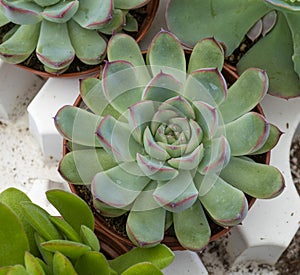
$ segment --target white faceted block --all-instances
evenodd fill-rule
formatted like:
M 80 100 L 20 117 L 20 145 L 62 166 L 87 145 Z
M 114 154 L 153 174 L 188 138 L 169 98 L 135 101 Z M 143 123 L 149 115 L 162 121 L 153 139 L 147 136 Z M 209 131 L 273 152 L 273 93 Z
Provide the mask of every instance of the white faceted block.
M 33 95 L 37 92 L 44 83 L 44 80 L 36 75 L 22 69 L 14 65 L 9 64 L 4 62 L 0 60 L 0 84 L 1 82 L 0 91 L 0 119 L 10 119 L 15 108 L 17 108 L 17 103 L 18 103 L 26 99 L 27 96 L 31 97 Z
M 61 107 L 65 105 L 73 105 L 79 93 L 79 79 L 49 78 L 43 87 L 27 108 L 29 116 L 29 128 L 31 133 L 38 142 L 43 153 L 46 158 L 50 157 L 59 160 L 62 155 L 62 146 L 63 139 L 58 132 L 54 124 L 54 116 Z
M 234 264 L 253 261 L 270 264 L 275 264 L 293 238 L 299 227 L 300 215 L 300 199 L 291 176 L 289 160 L 291 143 L 295 132 L 300 121 L 300 98 L 286 100 L 267 95 L 261 104 L 266 117 L 270 122 L 278 126 L 284 133 L 280 139 L 276 147 L 272 150 L 270 164 L 278 168 L 282 173 L 285 179 L 286 188 L 280 196 L 270 200 L 257 200 L 249 212 L 242 225 L 232 229 L 229 236 L 227 248 Z
M 208 273 L 197 253 L 189 251 L 175 251 L 175 258 L 172 264 L 162 270 L 165 275 L 172 275 L 176 274 L 185 275 L 207 275 Z

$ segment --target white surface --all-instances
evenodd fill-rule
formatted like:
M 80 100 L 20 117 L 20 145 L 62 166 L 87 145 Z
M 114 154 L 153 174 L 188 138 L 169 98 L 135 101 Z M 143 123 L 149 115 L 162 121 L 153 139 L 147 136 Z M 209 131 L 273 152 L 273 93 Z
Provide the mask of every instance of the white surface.
M 38 91 L 45 81 L 38 77 L 13 65 L 5 63 L 0 60 L 0 72 L 1 70 L 0 79 L 1 84 L 0 89 L 0 119 L 7 119 L 12 118 L 13 112 L 15 114 L 16 102 L 23 102 L 27 100 L 31 99 L 32 95 L 38 92 Z
M 267 95 L 261 104 L 267 119 L 276 125 L 284 132 L 277 145 L 272 151 L 270 164 L 278 168 L 284 176 L 286 187 L 282 194 L 278 197 L 270 200 L 257 200 L 249 212 L 242 225 L 232 229 L 227 248 L 229 253 L 232 257 L 233 262 L 237 263 L 250 261 L 254 261 L 271 264 L 275 264 L 279 257 L 288 246 L 299 227 L 300 215 L 300 199 L 291 177 L 289 159 L 289 153 L 292 139 L 296 129 L 300 121 L 300 98 L 286 100 Z

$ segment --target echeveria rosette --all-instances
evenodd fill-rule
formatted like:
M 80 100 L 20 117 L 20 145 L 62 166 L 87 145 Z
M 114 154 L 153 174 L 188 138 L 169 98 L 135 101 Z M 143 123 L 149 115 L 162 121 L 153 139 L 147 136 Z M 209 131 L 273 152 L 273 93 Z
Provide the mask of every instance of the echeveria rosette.
M 300 20 L 299 12 L 300 6 L 298 1 L 290 0 L 229 0 L 225 1 L 219 0 L 191 0 L 189 5 L 185 5 L 184 1 L 176 0 L 168 0 L 167 4 L 166 15 L 165 14 L 168 29 L 176 35 L 185 46 L 192 47 L 201 39 L 205 37 L 214 37 L 224 45 L 226 50 L 226 56 L 230 56 L 241 44 L 247 35 L 255 39 L 255 43 L 240 60 L 237 65 L 237 69 L 240 74 L 249 68 L 256 67 L 265 70 L 270 78 L 269 93 L 276 96 L 286 98 L 296 97 L 300 95 L 300 84 L 299 80 L 300 72 L 299 49 L 299 28 Z M 205 23 L 206 29 L 202 27 Z M 274 19 L 276 22 L 274 26 Z
M 206 214 L 210 216 L 213 221 L 225 227 L 239 224 L 247 214 L 248 206 L 245 193 L 258 198 L 270 198 L 278 195 L 284 189 L 284 181 L 280 172 L 274 167 L 258 163 L 245 156 L 267 152 L 275 146 L 281 134 L 277 127 L 267 122 L 262 115 L 252 110 L 265 95 L 268 88 L 268 78 L 264 71 L 257 69 L 248 69 L 228 90 L 225 80 L 220 71 L 223 66 L 224 55 L 222 46 L 212 38 L 203 39 L 196 44 L 190 56 L 187 65 L 184 51 L 180 43 L 174 35 L 163 30 L 153 38 L 147 53 L 146 65 L 142 54 L 136 42 L 128 36 L 123 34 L 114 35 L 108 43 L 108 60 L 99 79 L 91 77 L 80 82 L 81 97 L 89 110 L 85 110 L 74 106 L 66 106 L 59 110 L 55 118 L 55 124 L 60 133 L 70 142 L 72 149 L 60 162 L 59 171 L 65 179 L 72 183 L 90 185 L 94 200 L 94 205 L 102 215 L 114 217 L 129 212 L 126 227 L 127 233 L 132 242 L 139 246 L 153 246 L 163 239 L 165 230 L 173 224 L 176 236 L 182 246 L 192 250 L 201 250 L 209 241 L 211 233 Z M 127 49 L 126 54 L 119 50 L 123 48 Z
M 147 4 L 150 0 L 105 0 L 101 1 L 87 0 L 51 0 L 47 1 L 29 0 L 22 0 L 18 1 L 10 0 L 0 0 L 0 27 L 10 22 L 16 24 L 11 29 L 4 37 L 0 49 L 0 58 L 8 63 L 17 64 L 23 62 L 35 51 L 38 58 L 44 66 L 46 71 L 52 73 L 59 74 L 65 71 L 76 57 L 84 63 L 88 65 L 97 65 L 105 58 L 107 42 L 105 36 L 122 30 L 131 31 L 137 31 L 138 24 L 135 18 L 129 13 L 131 9 L 137 8 Z

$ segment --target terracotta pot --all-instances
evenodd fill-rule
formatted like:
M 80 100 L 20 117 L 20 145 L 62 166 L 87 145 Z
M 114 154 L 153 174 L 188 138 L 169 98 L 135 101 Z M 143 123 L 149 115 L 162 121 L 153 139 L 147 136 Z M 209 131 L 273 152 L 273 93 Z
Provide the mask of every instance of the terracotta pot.
M 85 193 L 90 193 L 89 189 L 85 186 L 72 185 L 71 183 L 69 184 L 71 191 L 77 194 L 87 201 L 93 210 L 95 218 L 95 230 L 96 234 L 108 241 L 115 242 L 117 245 L 126 249 L 130 249 L 134 246 L 127 236 L 118 234 L 108 222 L 106 218 L 100 215 L 93 207 L 91 197 L 87 197 Z M 172 231 L 172 227 L 167 232 L 166 230 L 165 236 L 162 242 L 173 250 L 186 250 L 180 244 Z M 225 235 L 231 228 L 231 227 L 224 228 L 216 224 L 207 217 L 209 221 L 211 229 L 212 235 L 211 234 L 210 242 L 215 240 Z M 238 75 L 230 69 L 230 66 L 225 65 L 222 72 L 229 84 L 233 84 L 238 77 Z M 258 155 L 253 157 L 256 162 L 264 163 L 269 165 L 270 159 L 270 152 L 264 154 Z M 249 208 L 255 203 L 255 198 L 247 196 Z M 64 139 L 63 153 L 64 155 L 69 152 L 67 145 L 67 141 Z M 263 115 L 263 111 L 260 105 L 257 105 L 253 110 Z M 78 96 L 74 104 L 75 106 L 79 106 L 82 101 L 81 96 Z M 85 192 L 82 192 L 82 188 L 84 188 Z M 124 224 L 126 219 L 124 218 Z
M 70 73 L 56 74 L 52 74 L 47 72 L 34 69 L 22 64 L 17 64 L 15 65 L 27 71 L 31 72 L 44 78 L 54 77 L 65 78 L 74 78 L 82 76 L 94 75 L 98 72 L 99 72 L 101 64 L 100 64 L 93 66 L 88 66 L 91 68 L 84 71 Z M 143 20 L 141 24 L 138 32 L 134 36 L 137 42 L 139 42 L 143 39 L 150 27 L 152 23 L 158 9 L 159 4 L 159 0 L 150 0 L 150 1 L 146 6 L 146 12 L 147 14 Z

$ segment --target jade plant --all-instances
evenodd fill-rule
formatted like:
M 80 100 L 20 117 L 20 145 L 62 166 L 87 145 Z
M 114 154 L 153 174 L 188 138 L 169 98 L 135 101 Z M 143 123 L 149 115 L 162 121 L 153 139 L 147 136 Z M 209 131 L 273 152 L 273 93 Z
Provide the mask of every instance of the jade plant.
M 128 212 L 126 227 L 127 235 L 134 244 L 140 246 L 152 246 L 162 241 L 165 232 L 172 224 L 177 238 L 183 247 L 192 250 L 200 250 L 210 241 L 211 233 L 208 216 L 216 223 L 225 227 L 240 224 L 247 214 L 248 204 L 245 194 L 258 198 L 272 198 L 280 194 L 284 187 L 284 181 L 280 172 L 275 167 L 255 162 L 249 156 L 265 153 L 275 146 L 281 134 L 280 130 L 253 109 L 265 95 L 268 89 L 267 73 L 259 69 L 248 69 L 228 89 L 226 81 L 221 72 L 224 60 L 223 48 L 214 38 L 207 38 L 198 42 L 187 59 L 183 48 L 179 41 L 172 33 L 163 30 L 154 37 L 144 58 L 136 42 L 126 34 L 115 34 L 108 43 L 108 60 L 99 78 L 88 78 L 80 82 L 80 92 L 84 106 L 63 106 L 55 115 L 55 124 L 58 130 L 68 142 L 69 152 L 62 159 L 59 166 L 60 173 L 69 183 L 89 185 L 93 197 L 94 207 L 104 216 L 116 217 Z M 127 49 L 126 54 L 121 51 L 122 47 Z
M 163 244 L 150 249 L 136 248 L 114 259 L 107 259 L 106 255 L 100 252 L 100 244 L 94 232 L 94 217 L 88 205 L 76 195 L 62 190 L 52 190 L 46 192 L 47 198 L 63 217 L 52 216 L 45 210 L 32 202 L 26 194 L 15 188 L 9 188 L 0 193 L 0 216 L 1 220 L 0 227 L 0 274 L 26 274 L 30 275 L 43 274 L 63 275 L 68 274 L 101 274 L 105 275 L 130 274 L 163 274 L 160 269 L 164 268 L 173 261 L 174 255 L 172 251 Z
M 100 63 L 105 56 L 107 40 L 105 36 L 123 30 L 131 32 L 137 31 L 138 25 L 137 21 L 129 11 L 138 8 L 147 4 L 150 0 L 105 0 L 101 1 L 85 0 L 49 0 L 45 1 L 35 0 L 23 0 L 19 1 L 7 0 L 0 0 L 0 27 L 5 25 L 11 22 L 9 30 L 4 36 L 0 45 L 0 58 L 8 63 L 17 64 L 23 62 L 34 52 L 43 65 L 47 72 L 59 74 L 65 71 L 76 57 L 84 63 L 90 65 L 95 65 Z
M 218 0 L 192 0 L 189 5 L 185 5 L 184 1 L 176 0 L 168 0 L 167 8 L 165 17 L 169 30 L 176 34 L 183 44 L 192 47 L 201 39 L 212 35 L 226 47 L 226 55 L 229 56 L 244 43 L 245 38 L 251 29 L 261 36 L 251 34 L 250 36 L 257 39 L 253 42 L 248 42 L 252 46 L 241 59 L 237 64 L 237 71 L 241 73 L 252 66 L 266 70 L 270 79 L 270 86 L 269 93 L 273 95 L 285 98 L 295 97 L 300 95 L 300 82 L 299 39 L 300 6 L 299 1 L 289 0 L 230 0 L 226 1 Z

